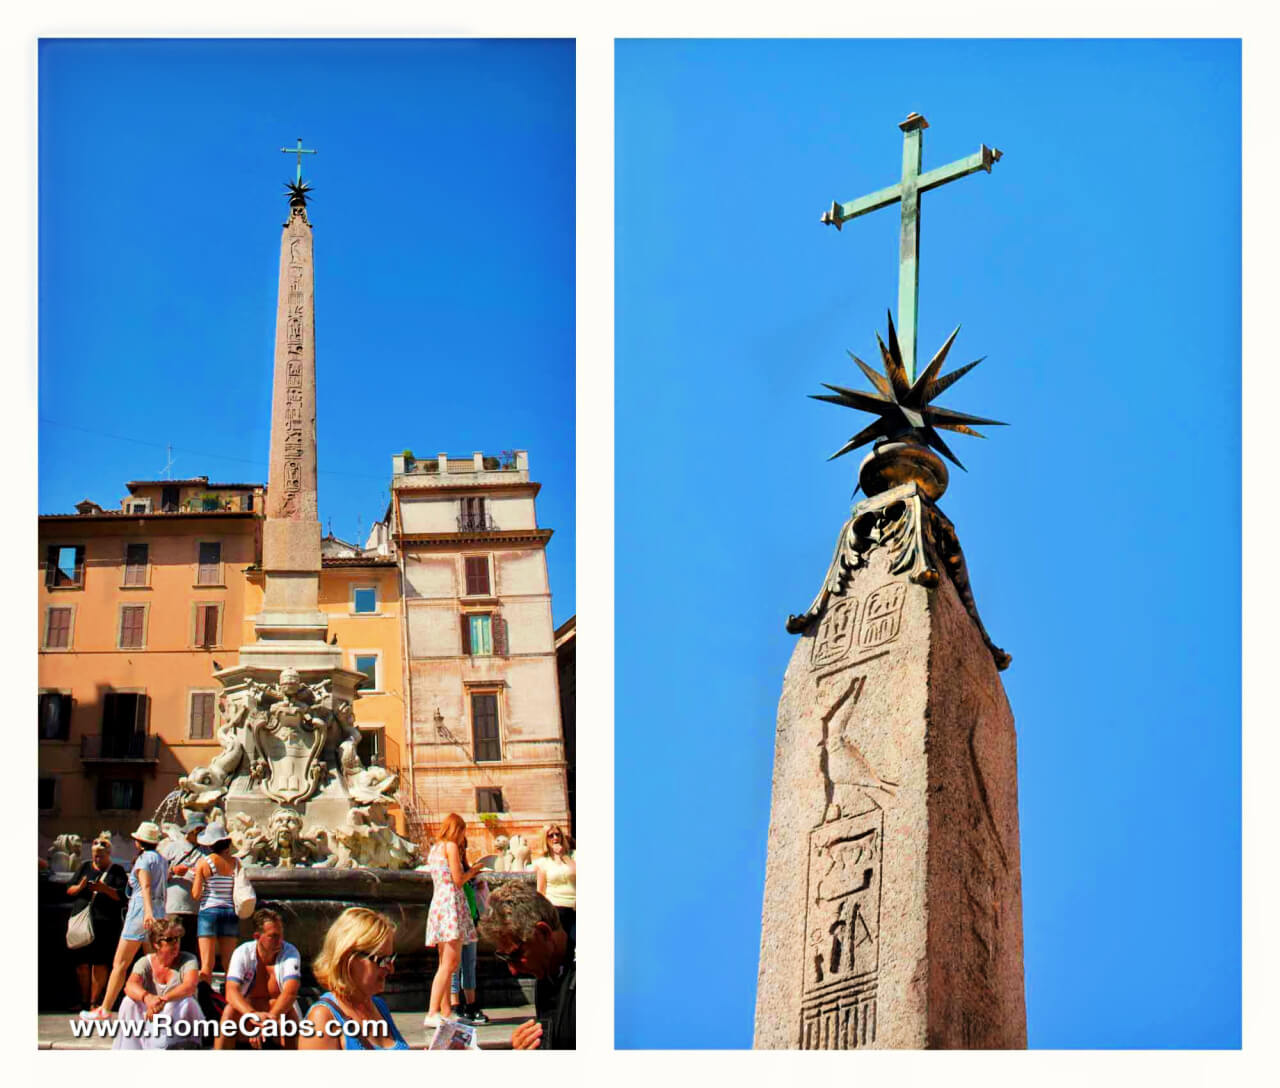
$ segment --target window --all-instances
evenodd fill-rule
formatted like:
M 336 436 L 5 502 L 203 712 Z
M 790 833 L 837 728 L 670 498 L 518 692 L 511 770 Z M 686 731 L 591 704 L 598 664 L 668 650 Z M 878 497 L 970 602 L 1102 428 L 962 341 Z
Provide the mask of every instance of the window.
M 378 654 L 357 654 L 354 658 L 354 665 L 355 671 L 365 673 L 370 682 L 364 690 L 378 690 L 377 674 Z
M 502 790 L 498 788 L 476 788 L 476 813 L 499 813 L 505 811 L 502 795 Z
M 501 760 L 497 697 L 497 693 L 476 693 L 471 696 L 472 719 L 475 760 L 479 762 L 485 761 L 494 762 Z
M 462 499 L 460 503 L 459 529 L 464 531 L 469 530 L 483 530 L 488 528 L 485 509 L 485 499 L 481 497 L 468 497 Z
M 47 616 L 45 636 L 45 649 L 66 649 L 70 648 L 73 609 L 69 607 L 50 607 L 47 611 Z
M 108 692 L 104 695 L 101 746 L 101 755 L 108 758 L 136 758 L 143 753 L 147 715 L 147 696 L 141 693 L 125 692 Z
M 477 595 L 486 596 L 490 594 L 489 565 L 487 556 L 467 556 L 465 560 L 465 571 L 466 595 L 471 596 Z
M 221 565 L 220 542 L 200 542 L 199 549 L 197 584 L 202 585 L 216 585 L 221 584 Z
M 136 779 L 103 779 L 99 781 L 97 802 L 98 808 L 104 810 L 141 810 L 142 804 L 143 783 Z
M 471 656 L 508 655 L 506 621 L 499 615 L 487 613 L 464 613 L 461 617 L 462 650 L 464 655 Z
M 127 513 L 135 515 L 144 515 L 150 513 L 150 506 L 151 504 L 149 499 L 133 500 L 127 504 Z
M 38 806 L 41 811 L 49 811 L 54 809 L 56 800 L 56 778 L 38 778 Z
M 46 560 L 46 587 L 78 587 L 83 585 L 84 563 L 84 546 L 73 546 L 51 545 L 47 547 Z
M 357 754 L 366 767 L 375 766 L 385 766 L 385 752 L 384 733 L 382 729 L 360 729 L 361 738 L 357 746 Z
M 69 736 L 70 717 L 72 702 L 70 695 L 56 692 L 40 692 L 38 706 L 39 740 L 67 740 Z
M 220 606 L 216 604 L 196 604 L 195 609 L 195 624 L 193 640 L 195 646 L 203 648 L 212 648 L 218 645 Z
M 376 587 L 353 587 L 352 596 L 352 611 L 357 614 L 366 613 L 376 613 L 378 609 L 377 592 Z
M 178 509 L 180 492 L 177 486 L 167 486 L 162 487 L 161 506 L 163 512 L 176 512 Z
M 252 492 L 243 494 L 241 502 L 241 507 L 242 511 L 253 511 L 254 507 L 254 497 Z
M 475 656 L 485 656 L 493 654 L 491 616 L 487 614 L 463 614 L 462 619 L 463 654 Z
M 126 547 L 124 580 L 122 585 L 129 586 L 145 586 L 148 560 L 148 545 L 144 543 L 128 543 Z
M 192 692 L 190 706 L 189 738 L 195 740 L 205 740 L 213 738 L 214 716 L 214 692 Z
M 126 605 L 120 607 L 119 649 L 135 649 L 144 647 L 144 633 L 146 609 L 146 605 Z

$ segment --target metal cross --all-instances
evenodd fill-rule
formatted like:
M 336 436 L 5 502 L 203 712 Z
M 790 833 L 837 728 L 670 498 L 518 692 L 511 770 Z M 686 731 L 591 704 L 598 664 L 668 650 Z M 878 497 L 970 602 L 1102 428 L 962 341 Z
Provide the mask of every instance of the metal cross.
M 297 155 L 297 172 L 296 179 L 299 184 L 301 181 L 301 154 L 314 154 L 318 151 L 311 149 L 304 149 L 302 146 L 302 140 L 299 136 L 296 148 L 290 148 L 284 147 L 279 150 L 284 153 L 291 153 Z
M 915 380 L 917 333 L 920 197 L 925 192 L 980 170 L 990 173 L 992 165 L 1002 157 L 1002 152 L 982 144 L 978 153 L 922 174 L 922 130 L 929 125 L 923 116 L 913 112 L 899 126 L 904 132 L 902 175 L 899 183 L 846 203 L 833 202 L 831 208 L 821 216 L 821 222 L 841 228 L 844 222 L 896 202 L 901 202 L 900 261 L 897 334 L 908 381 Z

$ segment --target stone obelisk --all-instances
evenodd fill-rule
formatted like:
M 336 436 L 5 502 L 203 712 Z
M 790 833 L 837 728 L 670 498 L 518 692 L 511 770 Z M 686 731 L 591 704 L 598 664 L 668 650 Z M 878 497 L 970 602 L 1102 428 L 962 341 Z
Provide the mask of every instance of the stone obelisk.
M 331 765 L 340 733 L 331 722 L 341 718 L 347 738 L 357 738 L 349 711 L 365 675 L 341 667 L 342 651 L 327 642 L 327 618 L 319 607 L 321 536 L 317 499 L 315 320 L 312 230 L 305 210 L 310 187 L 298 171 L 297 181 L 289 186 L 289 214 L 281 236 L 269 469 L 262 549 L 263 604 L 254 621 L 256 641 L 240 647 L 238 665 L 215 674 L 224 687 L 223 719 L 232 723 L 245 750 L 226 792 L 227 813 L 242 812 L 264 827 L 283 804 L 295 812 L 305 830 L 343 825 L 352 806 L 349 775 Z M 281 710 L 272 719 L 264 709 L 305 687 L 294 721 Z
M 837 455 L 874 441 L 858 477 L 866 496 L 842 528 L 818 598 L 786 626 L 801 637 L 788 665 L 778 711 L 754 1042 L 757 1048 L 1020 1048 L 1026 1045 L 1015 730 L 999 674 L 1010 658 L 990 641 L 980 620 L 955 529 L 936 504 L 949 484 L 946 466 L 935 450 L 956 461 L 936 429 L 975 434 L 970 423 L 995 423 L 929 403 L 974 364 L 940 375 L 954 333 L 917 379 L 913 368 L 919 193 L 999 160 L 990 149 L 922 176 L 919 139 L 925 120 L 914 114 L 906 121 L 903 183 L 831 210 L 823 220 L 834 225 L 900 198 L 903 204 L 901 311 L 909 310 L 912 342 L 900 344 L 890 318 L 888 346 L 880 342 L 884 373 L 853 357 L 874 388 L 865 392 L 836 386 L 818 398 L 873 413 L 878 420 L 852 437 Z
M 241 649 L 241 663 L 278 667 L 288 664 L 300 670 L 331 668 L 340 664 L 340 650 L 326 644 L 327 619 L 318 606 L 321 545 L 317 484 L 314 268 L 312 229 L 306 214 L 307 185 L 299 179 L 290 189 L 290 213 L 281 237 L 275 346 L 269 471 L 263 537 L 264 604 L 255 622 L 256 644 Z

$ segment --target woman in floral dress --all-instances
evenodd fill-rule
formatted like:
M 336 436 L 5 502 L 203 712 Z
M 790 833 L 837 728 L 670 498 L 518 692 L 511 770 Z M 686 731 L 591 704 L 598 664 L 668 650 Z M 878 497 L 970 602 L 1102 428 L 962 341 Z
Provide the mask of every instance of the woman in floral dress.
M 450 979 L 460 962 L 462 944 L 477 940 L 477 933 L 466 901 L 463 885 L 481 871 L 481 865 L 463 870 L 461 845 L 465 838 L 465 823 L 459 815 L 451 812 L 444 821 L 438 839 L 428 854 L 428 866 L 433 882 L 433 894 L 426 927 L 426 945 L 438 948 L 439 966 L 434 977 L 424 1026 L 433 1027 L 451 1016 Z

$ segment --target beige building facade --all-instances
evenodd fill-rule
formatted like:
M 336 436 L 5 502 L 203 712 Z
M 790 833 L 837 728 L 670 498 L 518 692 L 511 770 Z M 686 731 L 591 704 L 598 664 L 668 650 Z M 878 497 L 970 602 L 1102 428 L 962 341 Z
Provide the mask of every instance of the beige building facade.
M 477 453 L 461 458 L 443 454 L 421 461 L 407 454 L 394 457 L 390 524 L 402 578 L 405 661 L 409 680 L 406 743 L 413 799 L 422 832 L 431 833 L 449 811 L 466 819 L 472 851 L 490 852 L 497 835 L 523 834 L 535 843 L 545 823 L 569 823 L 567 765 L 560 710 L 555 639 L 545 549 L 552 532 L 537 525 L 535 502 L 540 485 L 530 480 L 527 453 L 516 451 L 498 459 Z

